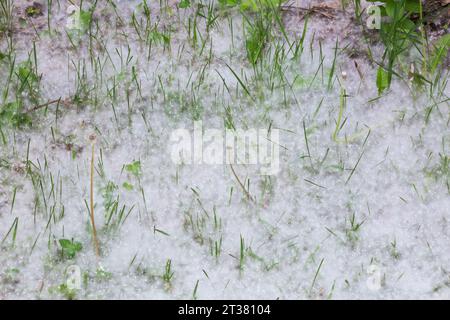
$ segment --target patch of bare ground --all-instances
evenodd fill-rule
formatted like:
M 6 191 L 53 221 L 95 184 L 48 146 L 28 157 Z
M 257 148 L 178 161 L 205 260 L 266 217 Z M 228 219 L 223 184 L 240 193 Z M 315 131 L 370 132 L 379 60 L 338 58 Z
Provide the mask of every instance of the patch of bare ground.
M 375 45 L 380 42 L 379 35 L 379 31 L 375 29 L 368 29 L 365 23 L 368 17 L 366 10 L 370 4 L 365 1 L 362 5 L 362 12 L 361 21 L 358 21 L 355 15 L 355 7 L 351 3 L 344 5 L 342 1 L 338 0 L 333 0 L 329 1 L 325 0 L 291 0 L 282 5 L 286 29 L 295 33 L 301 33 L 305 23 L 305 19 L 308 18 L 308 31 L 313 34 L 315 39 L 324 42 L 335 42 L 337 37 L 341 43 L 341 47 L 345 47 L 350 58 L 369 58 L 366 49 L 368 45 Z M 438 40 L 442 36 L 450 32 L 450 0 L 434 0 L 430 1 L 424 1 L 424 16 L 426 32 L 428 39 L 431 44 Z M 446 67 L 450 66 L 450 54 L 447 54 Z M 412 19 L 419 19 L 416 15 Z

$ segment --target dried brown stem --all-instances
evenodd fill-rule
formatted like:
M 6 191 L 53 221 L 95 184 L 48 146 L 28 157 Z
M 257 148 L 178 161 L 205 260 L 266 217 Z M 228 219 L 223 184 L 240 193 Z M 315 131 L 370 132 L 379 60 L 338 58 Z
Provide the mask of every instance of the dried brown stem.
M 232 172 L 238 183 L 242 189 L 248 200 L 251 200 L 255 205 L 256 203 L 255 199 L 250 195 L 250 194 L 241 181 L 237 175 L 232 165 L 230 163 L 230 167 Z

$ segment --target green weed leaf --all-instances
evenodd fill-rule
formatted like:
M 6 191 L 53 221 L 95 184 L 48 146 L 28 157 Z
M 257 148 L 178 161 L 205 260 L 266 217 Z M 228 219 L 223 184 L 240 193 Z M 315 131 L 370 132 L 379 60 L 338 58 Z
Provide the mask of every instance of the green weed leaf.
M 379 67 L 377 73 L 376 83 L 378 90 L 378 94 L 381 95 L 384 90 L 389 87 L 389 81 L 388 72 L 387 72 L 381 67 Z
M 139 177 L 141 173 L 141 165 L 140 161 L 133 161 L 132 163 L 125 165 L 125 170 L 130 173 L 137 177 Z
M 179 8 L 184 9 L 190 7 L 191 3 L 190 4 L 190 0 L 181 0 L 179 4 Z
M 78 252 L 82 250 L 82 243 L 71 240 L 65 239 L 61 239 L 60 238 L 59 243 L 62 249 L 62 254 L 66 256 L 67 258 L 72 259 L 75 257 Z

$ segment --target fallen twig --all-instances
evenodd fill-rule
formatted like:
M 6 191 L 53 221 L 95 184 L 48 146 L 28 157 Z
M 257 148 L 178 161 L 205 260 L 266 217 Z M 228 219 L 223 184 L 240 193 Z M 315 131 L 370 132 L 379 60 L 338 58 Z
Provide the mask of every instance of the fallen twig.
M 256 200 L 252 197 L 248 191 L 242 183 L 238 176 L 237 175 L 232 165 L 230 163 L 230 167 L 232 172 L 238 183 L 242 189 L 246 196 L 248 200 L 250 200 L 255 204 L 256 204 Z
M 38 105 L 24 112 L 26 113 L 30 113 L 46 107 L 53 104 L 58 103 L 58 104 L 62 103 L 64 106 L 68 106 L 70 104 L 69 99 L 61 99 L 61 97 L 58 99 L 52 100 L 40 105 Z

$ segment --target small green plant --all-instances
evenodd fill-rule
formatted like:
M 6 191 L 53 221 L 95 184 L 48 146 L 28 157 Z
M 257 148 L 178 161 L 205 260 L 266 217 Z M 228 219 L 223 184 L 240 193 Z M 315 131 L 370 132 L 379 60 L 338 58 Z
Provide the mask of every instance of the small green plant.
M 235 7 L 239 6 L 240 9 L 243 10 L 259 11 L 260 10 L 269 7 L 277 7 L 287 0 L 219 0 L 219 2 L 222 6 L 227 7 Z
M 104 269 L 104 268 L 100 266 L 96 271 L 95 274 L 95 280 L 100 281 L 107 281 L 111 279 L 112 279 L 113 274 L 110 272 Z
M 132 175 L 133 177 L 137 179 L 138 184 L 140 187 L 140 178 L 142 174 L 141 163 L 140 161 L 134 161 L 132 162 L 124 165 L 123 169 L 128 173 Z M 123 188 L 128 191 L 132 191 L 134 189 L 134 185 L 128 181 L 125 181 L 122 185 Z
M 393 240 L 395 241 L 390 242 L 390 244 L 389 248 L 390 254 L 394 259 L 398 259 L 400 258 L 400 254 L 397 247 L 397 243 L 395 239 Z
M 0 0 L 0 39 L 2 35 L 2 34 L 6 33 L 10 31 L 13 17 L 13 1 L 11 0 Z
M 27 6 L 25 10 L 26 15 L 30 17 L 34 17 L 39 16 L 43 14 L 42 11 L 42 5 L 36 2 L 32 4 L 34 5 Z
M 425 169 L 425 173 L 436 181 L 440 181 L 441 180 L 448 184 L 450 183 L 450 156 L 443 154 L 439 153 L 439 162 L 435 165 L 429 169 Z
M 36 62 L 33 63 L 30 57 L 28 59 L 15 66 L 13 62 L 11 63 L 9 81 L 4 93 L 4 100 L 3 105 L 0 105 L 0 125 L 18 127 L 31 126 L 32 120 L 30 115 L 25 106 L 30 103 L 36 107 L 39 103 L 40 93 L 39 89 L 40 83 L 40 78 L 37 73 Z M 9 83 L 14 81 L 15 85 L 14 99 L 8 99 Z
M 270 36 L 270 27 L 271 21 L 267 19 L 262 15 L 258 15 L 255 21 L 251 21 L 246 17 L 247 31 L 247 38 L 245 42 L 247 54 L 248 59 L 252 65 L 256 65 L 263 52 L 266 43 Z
M 125 165 L 125 170 L 129 173 L 130 173 L 136 177 L 139 178 L 142 172 L 141 169 L 141 162 L 139 161 L 133 161 L 132 163 L 128 164 Z
M 245 241 L 242 235 L 240 237 L 240 245 L 239 262 L 239 269 L 241 273 L 244 269 L 245 262 L 246 258 L 246 254 Z
M 223 6 L 229 7 L 233 7 L 238 6 L 241 2 L 241 0 L 219 0 L 218 2 Z
M 193 291 L 192 298 L 193 300 L 197 300 L 198 297 L 197 294 L 199 283 L 199 279 L 198 281 L 197 279 L 196 284 Z
M 158 30 L 158 26 L 154 26 L 150 31 L 148 39 L 150 43 L 162 44 L 166 47 L 169 47 L 170 45 L 171 38 L 170 33 L 166 30 L 162 31 Z
M 385 49 L 382 58 L 383 60 L 378 69 L 376 78 L 376 82 L 379 94 L 381 94 L 390 87 L 393 75 L 401 76 L 396 70 L 397 64 L 401 56 L 407 53 L 412 46 L 419 47 L 424 39 L 421 39 L 420 34 L 417 30 L 422 22 L 415 22 L 411 19 L 413 14 L 421 14 L 422 9 L 419 0 L 380 0 L 383 4 L 380 8 L 381 15 L 384 19 L 381 21 L 380 38 L 385 45 Z M 375 2 L 375 0 L 368 0 L 371 2 Z
M 3 273 L 1 282 L 4 284 L 15 284 L 19 283 L 20 280 L 19 279 L 20 270 L 16 268 L 8 268 Z
M 134 186 L 130 183 L 125 181 L 122 185 L 123 188 L 128 191 L 132 191 L 134 188 Z
M 82 250 L 82 244 L 73 240 L 64 239 L 60 239 L 59 242 L 60 248 L 61 246 L 60 253 L 61 257 L 67 259 L 71 259 L 75 258 L 76 254 Z
M 106 211 L 109 211 L 110 209 L 114 204 L 116 197 L 116 192 L 117 194 L 118 187 L 114 182 L 110 181 L 108 181 L 105 187 L 101 189 L 102 193 L 103 203 Z
M 17 66 L 15 73 L 19 82 L 18 83 L 18 93 L 28 93 L 31 101 L 36 103 L 38 98 L 37 93 L 38 91 L 39 77 L 36 72 L 35 66 L 34 66 L 30 59 L 28 59 Z
M 202 246 L 206 244 L 209 245 L 209 254 L 215 258 L 216 262 L 218 261 L 222 253 L 223 241 L 222 224 L 222 220 L 216 210 L 216 206 L 213 206 L 213 215 L 209 214 L 205 209 L 197 191 L 193 189 L 194 195 L 193 200 L 197 203 L 196 208 L 192 207 L 185 212 L 184 229 L 191 233 L 195 242 Z
M 162 274 L 162 278 L 164 282 L 167 289 L 171 288 L 172 284 L 172 282 L 171 284 L 174 274 L 174 273 L 172 269 L 172 263 L 171 259 L 168 259 L 166 262 L 163 275 Z
M 191 5 L 191 4 L 190 0 L 181 0 L 179 4 L 178 3 L 178 7 L 181 9 L 184 9 L 190 7 Z
M 12 246 L 16 245 L 15 244 L 16 239 L 17 235 L 17 231 L 19 223 L 19 219 L 20 218 L 16 217 L 13 222 L 11 226 L 6 234 L 2 239 L 0 243 L 0 245 L 4 245 L 3 244 L 6 240 L 11 233 L 12 242 Z
M 18 128 L 27 126 L 31 126 L 32 122 L 30 115 L 24 112 L 23 111 L 22 103 L 19 101 L 13 101 L 15 102 L 10 102 L 0 107 L 0 125 L 5 125 L 3 126 L 9 125 Z
M 243 15 L 246 27 L 246 38 L 245 43 L 248 59 L 254 67 L 263 55 L 265 48 L 272 38 L 273 34 L 276 34 L 272 30 L 274 26 L 278 26 L 282 35 L 289 46 L 291 46 L 289 39 L 286 33 L 280 12 L 280 5 L 285 1 L 277 0 L 251 0 L 241 2 L 241 10 L 245 10 L 249 9 L 255 13 L 248 14 L 244 13 Z M 278 61 L 275 61 L 274 66 L 278 66 Z M 274 55 L 278 58 L 279 52 Z M 277 51 L 281 48 L 277 46 Z
M 63 283 L 65 284 L 61 284 L 55 287 L 50 287 L 49 289 L 49 293 L 52 294 L 58 294 L 62 295 L 65 299 L 69 300 L 73 300 L 76 299 L 76 293 L 77 293 L 75 289 L 72 289 L 67 286 L 67 284 Z
M 389 73 L 384 68 L 380 66 L 377 71 L 376 79 L 376 83 L 378 91 L 378 94 L 381 95 L 390 85 Z
M 447 56 L 450 49 L 450 34 L 446 34 L 434 43 L 433 50 L 432 50 L 428 64 L 428 69 L 430 73 L 430 74 L 434 74 L 437 69 Z
M 355 16 L 359 23 L 361 23 L 361 10 L 362 12 L 361 5 L 361 0 L 353 0 L 354 4 Z
M 318 266 L 316 271 L 312 282 L 309 291 L 309 295 L 311 295 L 312 291 L 313 290 L 317 280 L 319 274 L 322 267 L 323 263 L 325 259 L 323 258 L 322 258 Z
M 332 135 L 332 138 L 334 142 L 338 141 L 338 137 L 339 133 L 342 128 L 342 127 L 345 122 L 343 119 L 344 112 L 346 109 L 346 100 L 347 96 L 346 91 L 345 89 L 341 89 L 340 97 L 340 101 L 338 117 L 336 121 L 336 124 L 335 129 Z
M 87 288 L 90 282 L 97 282 L 95 283 L 107 282 L 112 279 L 113 275 L 112 272 L 107 271 L 104 267 L 100 266 L 94 272 L 88 271 L 83 272 L 82 277 L 82 282 L 84 287 Z
M 356 215 L 357 214 L 353 213 L 348 220 L 350 225 L 346 228 L 345 233 L 348 241 L 353 245 L 359 240 L 359 231 L 364 222 L 364 220 L 360 222 L 356 222 Z
M 114 231 L 118 230 L 132 212 L 134 208 L 134 206 L 128 209 L 125 205 L 119 205 L 119 196 L 113 202 L 109 210 L 105 211 L 105 219 L 106 219 L 105 223 L 104 230 L 109 231 Z

